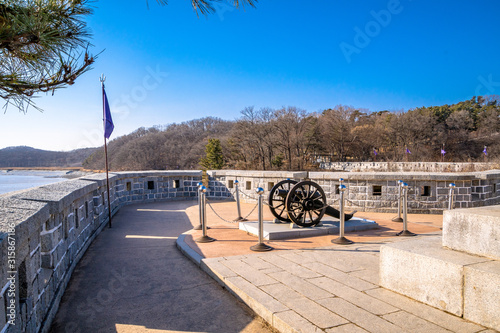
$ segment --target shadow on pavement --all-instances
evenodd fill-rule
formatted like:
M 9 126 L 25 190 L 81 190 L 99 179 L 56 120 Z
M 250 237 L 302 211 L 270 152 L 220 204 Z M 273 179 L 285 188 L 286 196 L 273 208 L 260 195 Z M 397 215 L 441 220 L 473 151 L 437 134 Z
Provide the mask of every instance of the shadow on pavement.
M 195 332 L 269 332 L 260 319 L 256 320 L 248 308 L 237 300 L 180 253 L 176 247 L 175 240 L 182 233 L 193 228 L 184 211 L 187 207 L 197 204 L 193 201 L 174 202 L 131 205 L 122 208 L 113 219 L 113 228 L 104 230 L 91 245 L 75 270 L 60 304 L 60 308 L 52 325 L 51 332 L 117 332 L 121 333 L 136 332 L 170 332 L 174 331 Z

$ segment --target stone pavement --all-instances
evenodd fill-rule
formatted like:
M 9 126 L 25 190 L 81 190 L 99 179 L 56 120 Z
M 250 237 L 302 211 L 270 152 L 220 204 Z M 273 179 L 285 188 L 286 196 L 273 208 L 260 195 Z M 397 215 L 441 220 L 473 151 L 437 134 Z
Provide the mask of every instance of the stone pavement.
M 175 245 L 178 235 L 193 228 L 184 210 L 197 203 L 191 201 L 131 205 L 121 208 L 113 220 L 113 227 L 104 229 L 91 245 L 75 269 L 52 326 L 51 332 L 85 333 L 116 332 L 120 333 L 145 332 L 155 333 L 166 332 L 268 332 L 272 331 L 260 318 L 256 319 L 251 311 L 243 304 L 224 290 L 213 280 L 180 253 Z
M 280 332 L 484 332 L 495 332 L 409 298 L 379 287 L 379 250 L 382 243 L 404 241 L 408 238 L 393 237 L 403 224 L 389 221 L 393 214 L 371 213 L 357 213 L 362 217 L 374 220 L 382 226 L 379 230 L 346 234 L 355 244 L 344 246 L 331 244 L 332 235 L 305 239 L 265 242 L 276 248 L 275 251 L 260 253 L 251 252 L 248 247 L 256 243 L 256 238 L 235 230 L 236 226 L 219 220 L 209 211 L 208 221 L 211 227 L 208 232 L 209 236 L 216 238 L 216 242 L 201 244 L 192 241 L 200 235 L 200 231 L 190 231 L 180 236 L 177 242 L 179 248 L 211 276 Z M 442 216 L 424 215 L 409 215 L 409 229 L 423 237 L 439 235 Z M 234 203 L 214 203 L 214 208 L 222 217 L 233 216 Z M 193 224 L 198 222 L 197 207 L 191 207 L 186 210 Z M 253 205 L 244 205 L 241 211 L 249 211 Z

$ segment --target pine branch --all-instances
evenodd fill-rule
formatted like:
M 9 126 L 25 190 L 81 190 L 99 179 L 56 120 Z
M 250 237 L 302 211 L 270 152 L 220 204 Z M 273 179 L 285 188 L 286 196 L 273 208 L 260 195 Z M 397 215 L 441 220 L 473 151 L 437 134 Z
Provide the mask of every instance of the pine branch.
M 90 14 L 89 0 L 30 0 L 22 1 L 8 0 L 0 4 L 0 97 L 6 101 L 5 108 L 10 103 L 25 113 L 29 106 L 35 106 L 32 100 L 36 93 L 53 91 L 73 84 L 78 77 L 89 70 L 96 57 L 89 54 L 87 49 L 89 45 L 90 34 L 87 30 L 83 17 Z

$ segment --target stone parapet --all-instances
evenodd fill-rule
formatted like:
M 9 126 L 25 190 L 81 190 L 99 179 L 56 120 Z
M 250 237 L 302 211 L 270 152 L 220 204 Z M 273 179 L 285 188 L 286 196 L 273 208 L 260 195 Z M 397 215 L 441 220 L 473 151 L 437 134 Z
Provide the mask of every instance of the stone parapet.
M 47 332 L 73 270 L 92 241 L 108 222 L 108 198 L 105 174 L 92 174 L 81 178 L 43 186 L 0 197 L 0 248 L 1 252 L 0 279 L 0 330 L 7 333 L 14 332 Z M 194 199 L 197 194 L 197 184 L 202 178 L 202 171 L 150 171 L 146 172 L 125 172 L 111 173 L 109 178 L 111 215 L 115 214 L 123 205 L 137 203 L 158 201 Z M 11 313 L 16 325 L 7 324 Z M 6 307 L 14 303 L 12 310 Z M 15 291 L 9 296 L 10 289 Z M 12 275 L 15 279 L 9 280 Z

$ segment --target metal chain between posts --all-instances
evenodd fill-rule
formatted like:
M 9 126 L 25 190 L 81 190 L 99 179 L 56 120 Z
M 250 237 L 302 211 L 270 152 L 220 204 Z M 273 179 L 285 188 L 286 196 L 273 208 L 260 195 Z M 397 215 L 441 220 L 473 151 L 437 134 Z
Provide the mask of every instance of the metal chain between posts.
M 207 202 L 209 206 L 214 213 L 217 217 L 225 222 L 230 223 L 239 223 L 239 221 L 230 221 L 225 219 L 216 212 L 214 208 L 211 204 L 209 199 L 207 199 Z M 258 204 L 256 204 L 252 209 L 248 215 L 243 218 L 246 219 L 254 212 L 254 210 L 257 208 Z

